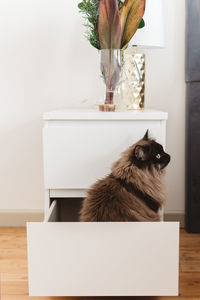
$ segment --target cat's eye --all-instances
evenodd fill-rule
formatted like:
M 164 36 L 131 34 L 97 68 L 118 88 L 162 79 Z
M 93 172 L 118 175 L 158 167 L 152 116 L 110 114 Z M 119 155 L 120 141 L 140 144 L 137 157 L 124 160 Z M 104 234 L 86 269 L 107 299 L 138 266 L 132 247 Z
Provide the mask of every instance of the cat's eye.
M 160 153 L 159 155 L 158 153 L 156 156 L 157 159 L 160 159 L 161 157 Z

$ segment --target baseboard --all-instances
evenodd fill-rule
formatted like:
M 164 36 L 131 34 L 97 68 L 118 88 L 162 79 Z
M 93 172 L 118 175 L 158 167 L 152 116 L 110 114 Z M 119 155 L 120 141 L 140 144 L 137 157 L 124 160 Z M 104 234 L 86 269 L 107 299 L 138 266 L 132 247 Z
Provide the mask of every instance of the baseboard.
M 44 220 L 44 214 L 42 210 L 1 210 L 0 213 L 0 227 L 22 227 L 26 226 L 26 222 L 39 222 Z
M 185 228 L 185 214 L 183 213 L 165 213 L 164 216 L 164 221 L 179 221 L 180 223 L 180 228 Z
M 40 222 L 44 220 L 44 215 L 43 211 L 39 210 L 19 210 L 21 211 L 15 210 L 7 210 L 3 211 L 0 211 L 0 227 L 17 227 L 26 226 L 26 222 Z M 180 227 L 184 229 L 185 221 L 185 217 L 184 213 L 166 213 L 164 216 L 164 220 L 167 221 L 179 221 L 180 223 Z

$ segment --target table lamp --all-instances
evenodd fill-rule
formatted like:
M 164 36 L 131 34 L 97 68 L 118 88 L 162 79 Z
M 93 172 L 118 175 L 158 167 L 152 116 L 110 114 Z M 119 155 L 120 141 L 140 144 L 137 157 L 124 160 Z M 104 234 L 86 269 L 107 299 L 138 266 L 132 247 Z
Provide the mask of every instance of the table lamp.
M 164 35 L 164 23 L 163 4 L 163 0 L 147 0 L 146 3 L 145 13 L 143 18 L 145 22 L 145 27 L 138 29 L 136 33 L 129 43 L 129 49 L 126 51 L 124 51 L 124 66 L 126 71 L 126 75 L 128 80 L 131 91 L 131 98 L 128 105 L 128 109 L 143 109 L 145 101 L 145 54 L 137 52 L 138 47 L 141 50 L 145 48 L 150 49 L 157 48 L 161 48 L 165 46 Z

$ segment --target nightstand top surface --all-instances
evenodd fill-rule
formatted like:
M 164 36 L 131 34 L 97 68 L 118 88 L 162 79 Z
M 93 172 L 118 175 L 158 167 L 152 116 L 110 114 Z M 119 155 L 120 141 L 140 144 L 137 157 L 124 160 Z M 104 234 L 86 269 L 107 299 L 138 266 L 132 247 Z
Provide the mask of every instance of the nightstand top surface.
M 45 112 L 43 115 L 43 120 L 47 121 L 60 120 L 167 120 L 168 118 L 168 113 L 166 112 L 156 110 L 152 109 L 146 109 L 138 111 L 137 110 L 133 111 L 117 112 L 101 112 L 97 110 L 93 109 L 59 109 L 61 110 L 57 110 L 49 112 Z

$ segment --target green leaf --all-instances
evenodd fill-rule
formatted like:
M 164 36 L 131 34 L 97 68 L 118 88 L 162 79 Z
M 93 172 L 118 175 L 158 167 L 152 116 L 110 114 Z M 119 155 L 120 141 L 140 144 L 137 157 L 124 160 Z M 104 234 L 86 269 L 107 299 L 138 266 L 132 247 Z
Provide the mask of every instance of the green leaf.
M 96 31 L 95 33 L 91 31 L 91 33 L 88 39 L 91 45 L 97 49 L 100 49 L 100 47 L 97 35 L 96 36 Z
M 94 24 L 94 19 L 92 17 L 88 17 L 88 21 L 93 24 Z
M 81 10 L 85 9 L 84 8 L 84 4 L 85 3 L 81 2 L 78 4 L 78 8 Z
M 87 38 L 91 45 L 98 49 L 100 49 L 98 37 L 97 26 L 98 15 L 99 7 L 99 1 L 101 0 L 80 0 L 80 2 L 78 5 L 81 14 L 82 14 L 85 21 L 85 23 L 83 24 L 86 28 L 86 32 L 85 37 Z
M 142 19 L 138 27 L 138 29 L 140 29 L 144 27 L 145 27 L 145 23 L 144 19 Z
M 119 0 L 118 0 L 118 4 L 119 10 L 123 4 L 123 1 Z

